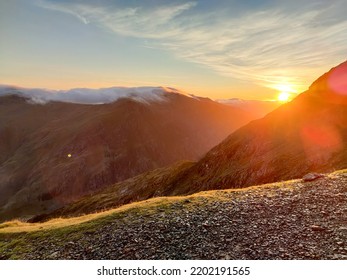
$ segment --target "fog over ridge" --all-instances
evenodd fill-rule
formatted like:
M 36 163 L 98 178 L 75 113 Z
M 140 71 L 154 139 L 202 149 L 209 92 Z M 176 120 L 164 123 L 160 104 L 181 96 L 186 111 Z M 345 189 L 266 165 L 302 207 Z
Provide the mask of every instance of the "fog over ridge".
M 37 104 L 45 104 L 51 101 L 56 101 L 83 104 L 100 104 L 111 103 L 123 98 L 128 98 L 136 101 L 145 103 L 156 102 L 163 102 L 167 101 L 168 94 L 178 94 L 193 98 L 194 97 L 176 89 L 168 87 L 152 87 L 148 86 L 142 87 L 115 87 L 95 89 L 83 88 L 77 88 L 66 90 L 55 90 L 36 88 L 25 88 L 14 86 L 0 85 L 0 96 L 9 95 L 13 94 L 27 98 L 29 98 L 30 102 Z

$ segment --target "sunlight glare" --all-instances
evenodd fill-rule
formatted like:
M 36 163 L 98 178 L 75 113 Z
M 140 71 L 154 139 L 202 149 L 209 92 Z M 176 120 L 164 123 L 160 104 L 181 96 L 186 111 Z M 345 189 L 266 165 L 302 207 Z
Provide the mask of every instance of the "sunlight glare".
M 290 98 L 290 93 L 286 92 L 280 92 L 278 96 L 278 101 L 283 102 L 288 102 Z
M 295 93 L 296 91 L 296 90 L 292 88 L 294 87 L 288 84 L 279 84 L 281 85 L 276 85 L 274 88 L 282 92 L 291 93 Z

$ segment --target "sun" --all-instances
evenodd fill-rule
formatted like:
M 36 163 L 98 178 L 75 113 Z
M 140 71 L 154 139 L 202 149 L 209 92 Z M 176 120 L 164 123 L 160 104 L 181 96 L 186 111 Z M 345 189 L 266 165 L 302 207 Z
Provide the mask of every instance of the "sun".
M 296 88 L 296 86 L 287 82 L 284 82 L 280 84 L 276 84 L 270 87 L 274 88 L 273 89 L 277 90 L 278 94 L 277 97 L 277 101 L 284 103 L 288 102 L 293 99 L 296 95 L 298 91 Z
M 284 92 L 280 92 L 277 98 L 279 100 L 277 101 L 284 102 L 288 102 L 290 99 L 291 94 L 287 92 L 283 91 Z

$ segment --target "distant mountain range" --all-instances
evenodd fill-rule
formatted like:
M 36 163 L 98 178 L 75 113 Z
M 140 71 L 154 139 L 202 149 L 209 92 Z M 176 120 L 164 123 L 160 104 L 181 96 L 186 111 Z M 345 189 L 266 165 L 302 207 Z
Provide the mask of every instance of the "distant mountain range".
M 260 118 L 264 116 L 268 113 L 274 110 L 283 104 L 283 103 L 276 101 L 271 101 L 249 100 L 245 100 L 237 98 L 233 98 L 231 99 L 221 99 L 215 100 L 218 102 L 222 104 L 224 104 L 250 112 L 257 115 Z
M 205 190 L 234 188 L 238 188 L 291 179 L 300 177 L 310 172 L 327 172 L 347 168 L 347 61 L 332 69 L 314 82 L 309 89 L 301 94 L 291 102 L 283 105 L 263 118 L 253 121 L 234 132 L 218 145 L 209 151 L 202 159 L 195 163 L 183 163 L 169 168 L 152 171 L 112 186 L 93 196 L 85 198 L 76 203 L 59 210 L 48 217 L 78 215 L 103 209 L 115 207 L 124 203 L 145 199 L 155 196 L 167 196 L 189 194 Z
M 74 201 L 85 195 L 99 191 L 107 186 L 157 168 L 167 166 L 181 160 L 198 160 L 210 149 L 221 141 L 233 131 L 259 116 L 259 112 L 253 112 L 218 103 L 207 98 L 196 97 L 171 88 L 154 87 L 130 88 L 113 88 L 96 90 L 86 89 L 76 89 L 68 91 L 53 91 L 38 89 L 29 89 L 7 86 L 0 86 L 0 221 L 18 217 L 25 218 L 51 211 Z

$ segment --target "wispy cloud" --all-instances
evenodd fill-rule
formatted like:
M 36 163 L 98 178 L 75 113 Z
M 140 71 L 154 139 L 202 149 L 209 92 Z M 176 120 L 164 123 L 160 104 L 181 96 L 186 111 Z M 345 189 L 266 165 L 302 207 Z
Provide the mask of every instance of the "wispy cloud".
M 347 31 L 347 19 L 342 12 L 345 8 L 345 0 L 323 1 L 299 1 L 300 10 L 287 7 L 283 4 L 269 8 L 246 9 L 239 15 L 229 15 L 229 8 L 209 11 L 199 9 L 199 2 L 181 2 L 174 4 L 167 4 L 147 6 L 101 5 L 89 4 L 80 1 L 64 3 L 46 1 L 39 1 L 42 7 L 59 11 L 74 15 L 85 23 L 94 24 L 120 35 L 146 39 L 150 47 L 164 48 L 172 52 L 177 56 L 189 61 L 205 65 L 223 75 L 271 87 L 275 87 L 280 84 L 292 84 L 299 90 L 303 90 L 316 77 L 329 67 L 346 59 Z

